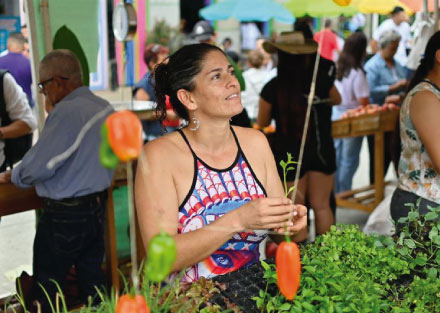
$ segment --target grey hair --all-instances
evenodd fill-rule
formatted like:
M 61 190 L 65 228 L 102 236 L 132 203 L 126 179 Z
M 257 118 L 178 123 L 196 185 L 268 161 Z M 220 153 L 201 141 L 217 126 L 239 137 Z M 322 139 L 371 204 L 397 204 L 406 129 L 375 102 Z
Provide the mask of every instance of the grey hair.
M 380 35 L 378 43 L 379 43 L 379 47 L 382 49 L 389 45 L 390 44 L 397 41 L 397 42 L 400 41 L 401 37 L 399 33 L 394 30 L 388 30 L 386 31 L 385 31 Z
M 40 70 L 48 72 L 52 75 L 57 75 L 63 77 L 69 78 L 70 82 L 76 85 L 82 85 L 83 81 L 82 78 L 83 78 L 81 66 L 80 62 L 78 58 L 72 51 L 65 49 L 58 49 L 50 52 L 43 58 L 40 64 Z

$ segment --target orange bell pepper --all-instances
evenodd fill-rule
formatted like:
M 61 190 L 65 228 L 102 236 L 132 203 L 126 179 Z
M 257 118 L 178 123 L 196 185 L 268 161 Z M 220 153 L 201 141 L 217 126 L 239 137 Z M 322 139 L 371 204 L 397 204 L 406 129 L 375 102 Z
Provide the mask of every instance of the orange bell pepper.
M 279 289 L 281 293 L 289 300 L 293 300 L 295 296 L 300 284 L 301 268 L 300 251 L 296 243 L 292 242 L 288 241 L 283 241 L 279 246 L 277 250 L 275 259 L 276 263 L 278 282 Z
M 138 117 L 131 111 L 124 110 L 112 114 L 107 118 L 105 122 L 108 132 L 108 140 L 111 148 L 120 161 L 125 162 L 135 159 L 139 156 L 142 146 L 142 126 Z

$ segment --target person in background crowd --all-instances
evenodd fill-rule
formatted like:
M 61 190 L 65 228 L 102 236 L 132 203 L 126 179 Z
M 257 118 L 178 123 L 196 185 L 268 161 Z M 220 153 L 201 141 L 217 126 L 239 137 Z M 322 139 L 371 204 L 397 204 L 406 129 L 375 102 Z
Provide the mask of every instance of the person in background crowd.
M 403 66 L 406 66 L 408 58 L 407 55 L 407 49 L 408 43 L 411 39 L 411 33 L 409 23 L 408 24 L 409 19 L 406 13 L 402 7 L 396 6 L 391 13 L 391 17 L 380 24 L 380 25 L 373 34 L 373 37 L 370 43 L 373 53 L 377 53 L 380 49 L 379 44 L 380 38 L 383 33 L 387 31 L 393 30 L 397 32 L 400 36 L 398 47 L 395 56 L 396 60 Z
M 242 102 L 243 106 L 247 111 L 252 123 L 255 123 L 257 118 L 258 112 L 259 98 L 261 90 L 266 80 L 267 74 L 268 76 L 268 71 L 263 67 L 264 57 L 258 50 L 253 50 L 248 53 L 247 57 L 247 61 L 249 68 L 243 72 L 243 76 L 247 87 L 246 90 L 241 92 Z
M 249 50 L 253 50 L 257 48 L 256 46 L 256 42 L 258 38 L 262 35 L 259 29 L 255 23 L 253 22 L 243 22 L 240 26 L 240 32 L 242 36 L 241 45 L 241 49 L 246 51 Z
M 297 18 L 293 26 L 293 30 L 296 31 L 301 31 L 303 34 L 305 39 L 313 39 L 313 18 L 309 16 L 303 16 L 305 17 Z
M 24 49 L 23 54 L 28 58 L 30 58 L 30 50 L 28 29 L 26 24 L 25 24 L 21 26 L 21 33 L 25 39 Z
M 325 58 L 329 60 L 334 61 L 334 54 L 339 52 L 339 48 L 338 43 L 338 39 L 337 35 L 333 32 L 332 27 L 332 21 L 328 19 L 324 23 L 325 28 L 322 30 L 314 34 L 313 38 L 318 44 L 320 41 L 322 36 L 323 36 L 320 53 L 321 57 Z
M 21 33 L 10 33 L 8 38 L 7 45 L 8 53 L 0 58 L 0 69 L 5 69 L 9 71 L 16 81 L 22 88 L 26 95 L 30 106 L 33 107 L 34 105 L 31 88 L 32 82 L 32 78 L 31 67 L 29 59 L 23 54 L 25 50 L 25 45 L 26 41 Z
M 107 111 L 110 115 L 113 111 L 110 104 L 105 100 L 96 96 L 83 84 L 81 67 L 78 59 L 70 50 L 53 50 L 42 59 L 39 70 L 40 83 L 37 85 L 45 97 L 45 105 L 48 115 L 45 125 L 36 144 L 25 155 L 21 163 L 11 171 L 0 174 L 0 182 L 11 182 L 21 188 L 35 187 L 37 195 L 43 199 L 44 203 L 42 213 L 38 221 L 33 250 L 33 282 L 31 292 L 25 300 L 29 311 L 36 312 L 35 299 L 41 304 L 41 313 L 52 312 L 46 293 L 53 304 L 58 290 L 52 280 L 58 282 L 63 290 L 67 273 L 74 265 L 78 276 L 79 296 L 82 303 L 88 303 L 88 297 L 96 295 L 96 288 L 103 288 L 105 281 L 101 266 L 104 255 L 104 223 L 107 194 L 107 189 L 112 183 L 113 171 L 102 167 L 99 157 L 99 149 L 101 141 L 100 128 L 106 116 L 99 119 L 90 128 L 70 157 L 55 162 L 52 167 L 48 166 L 50 161 L 71 149 L 85 125 L 99 113 Z
M 399 179 L 398 186 L 392 197 L 391 204 L 391 215 L 395 223 L 402 217 L 406 217 L 411 209 L 407 204 L 413 204 L 420 214 L 425 214 L 429 212 L 428 206 L 435 207 L 440 206 L 440 147 L 439 143 L 440 133 L 440 34 L 438 30 L 429 40 L 425 49 L 424 56 L 411 81 L 408 88 L 409 92 L 402 105 L 400 115 L 400 133 L 402 145 L 402 150 L 399 165 L 398 175 Z M 415 205 L 420 201 L 419 206 Z
M 393 103 L 400 105 L 405 93 L 405 88 L 407 87 L 406 72 L 404 68 L 394 57 L 398 48 L 400 36 L 395 30 L 390 30 L 382 33 L 379 39 L 379 52 L 367 61 L 365 67 L 367 79 L 370 90 L 370 103 L 377 104 L 381 106 L 385 103 Z M 384 176 L 393 158 L 392 143 L 392 132 L 385 132 L 384 167 Z M 368 140 L 370 160 L 370 183 L 374 184 L 374 136 L 368 136 Z
M 342 101 L 340 105 L 333 107 L 332 120 L 338 120 L 347 110 L 356 108 L 360 106 L 365 106 L 369 104 L 369 89 L 365 73 L 362 66 L 363 60 L 366 54 L 367 40 L 366 36 L 361 32 L 355 32 L 346 39 L 345 44 L 337 63 L 336 79 L 335 84 L 341 96 Z M 337 168 L 335 176 L 335 192 L 338 193 L 352 188 L 352 180 L 355 172 L 359 164 L 359 155 L 362 143 L 363 137 L 357 137 L 338 139 L 334 139 L 336 154 L 336 158 Z
M 411 50 L 408 56 L 408 61 L 406 66 L 411 73 L 414 73 L 419 65 L 421 60 L 428 41 L 434 33 L 436 31 L 435 26 L 435 22 L 433 18 L 431 18 L 429 14 L 424 12 L 417 12 L 414 22 L 411 27 L 411 31 L 413 32 L 413 37 L 414 39 Z
M 6 171 L 5 152 L 4 154 L 5 143 L 5 139 L 16 138 L 27 134 L 35 130 L 37 126 L 37 122 L 28 103 L 26 95 L 10 73 L 7 72 L 2 75 L 0 82 L 2 82 L 2 93 L 0 96 L 0 107 L 5 110 L 12 123 L 8 125 L 5 125 L 5 121 L 2 121 L 0 116 L 0 173 Z
M 301 140 L 305 123 L 307 104 L 318 45 L 312 39 L 306 40 L 302 32 L 285 32 L 280 34 L 278 42 L 266 41 L 262 46 L 270 53 L 278 52 L 278 75 L 266 84 L 261 91 L 257 124 L 261 127 L 267 126 L 274 117 L 276 124 L 276 130 L 273 147 L 276 163 L 287 159 L 287 153 L 291 153 L 294 159 L 298 160 Z M 322 234 L 328 231 L 334 222 L 334 217 L 330 207 L 329 199 L 333 188 L 333 174 L 336 169 L 334 144 L 331 135 L 331 105 L 340 103 L 340 96 L 334 84 L 335 74 L 335 67 L 334 62 L 321 58 L 316 83 L 317 83 L 308 132 L 302 163 L 300 179 L 298 184 L 297 203 L 305 203 L 307 197 L 309 202 L 315 213 L 317 233 Z M 289 187 L 294 185 L 295 171 L 289 171 L 287 175 L 287 183 Z M 302 234 L 302 239 L 308 238 L 306 229 Z M 278 167 L 280 178 L 283 174 L 282 169 Z
M 260 260 L 259 246 L 268 235 L 267 230 L 273 230 L 281 235 L 270 235 L 277 241 L 283 240 L 284 227 L 296 239 L 296 234 L 306 227 L 306 207 L 294 204 L 284 196 L 283 189 L 270 148 L 263 134 L 251 128 L 231 126 L 230 119 L 243 109 L 240 99 L 240 88 L 232 66 L 221 49 L 211 44 L 194 44 L 183 47 L 171 56 L 168 62 L 159 64 L 155 70 L 157 105 L 162 114 L 161 121 L 166 117 L 165 100 L 167 94 L 178 115 L 188 122 L 188 126 L 146 144 L 138 164 L 135 185 L 135 198 L 141 233 L 145 244 L 162 230 L 173 236 L 177 246 L 177 257 L 172 269 L 175 273 L 184 269 L 182 281 L 193 282 L 202 277 L 210 278 L 236 270 Z
M 136 100 L 151 101 L 156 102 L 156 97 L 154 93 L 154 78 L 152 75 L 155 66 L 164 61 L 169 56 L 169 50 L 167 47 L 157 44 L 148 44 L 144 50 L 144 61 L 148 68 L 147 72 L 138 83 L 134 86 L 133 93 Z M 143 129 L 146 136 L 146 140 L 149 141 L 153 140 L 160 136 L 164 133 L 159 122 L 154 114 L 149 120 L 142 120 Z M 168 131 L 172 131 L 179 126 L 179 121 L 177 116 L 173 111 L 172 107 L 168 107 L 168 119 L 164 124 L 167 128 Z
M 227 37 L 222 41 L 222 42 L 224 53 L 236 63 L 240 63 L 240 57 L 237 52 L 236 52 L 231 49 L 232 47 L 232 42 L 231 38 Z
M 261 37 L 257 39 L 256 46 L 256 51 L 257 49 L 262 56 L 263 54 L 263 62 L 262 66 L 265 70 L 273 73 L 273 76 L 269 78 L 266 82 L 272 78 L 276 76 L 276 61 L 272 55 L 266 52 L 263 48 L 263 44 L 267 39 L 268 38 Z

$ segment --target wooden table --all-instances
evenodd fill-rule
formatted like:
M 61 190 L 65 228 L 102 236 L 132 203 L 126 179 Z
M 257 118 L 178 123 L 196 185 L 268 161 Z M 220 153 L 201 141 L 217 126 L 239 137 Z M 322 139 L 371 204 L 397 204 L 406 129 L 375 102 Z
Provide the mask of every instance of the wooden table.
M 374 172 L 375 180 L 373 185 L 363 187 L 358 189 L 346 191 L 336 194 L 336 202 L 338 206 L 356 209 L 364 211 L 368 213 L 372 212 L 384 198 L 384 189 L 385 185 L 384 178 L 384 134 L 385 132 L 394 130 L 399 116 L 399 111 L 394 110 L 392 111 L 380 112 L 339 120 L 332 123 L 332 134 L 334 139 L 341 138 L 374 135 L 374 139 L 375 155 L 374 153 L 375 167 Z
M 21 189 L 10 183 L 8 184 L 0 184 L 0 217 L 22 212 L 26 211 L 39 209 L 43 207 L 43 200 L 36 195 L 34 188 L 25 189 Z M 117 181 L 110 187 L 109 199 L 106 212 L 105 239 L 105 257 L 107 278 L 115 290 L 119 290 L 120 286 L 118 268 L 118 261 L 116 245 L 116 237 L 113 201 L 111 191 L 118 182 Z

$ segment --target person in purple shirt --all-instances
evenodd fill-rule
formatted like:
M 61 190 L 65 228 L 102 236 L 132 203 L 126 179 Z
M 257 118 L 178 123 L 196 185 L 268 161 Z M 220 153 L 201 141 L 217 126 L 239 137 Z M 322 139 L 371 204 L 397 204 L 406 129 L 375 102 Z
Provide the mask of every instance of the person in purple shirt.
M 34 103 L 32 98 L 32 94 L 31 90 L 32 80 L 31 67 L 29 59 L 23 54 L 25 47 L 26 40 L 21 33 L 10 33 L 8 38 L 7 45 L 8 53 L 0 57 L 0 69 L 5 69 L 9 71 L 16 81 L 23 89 L 27 96 L 30 106 L 33 107 Z

